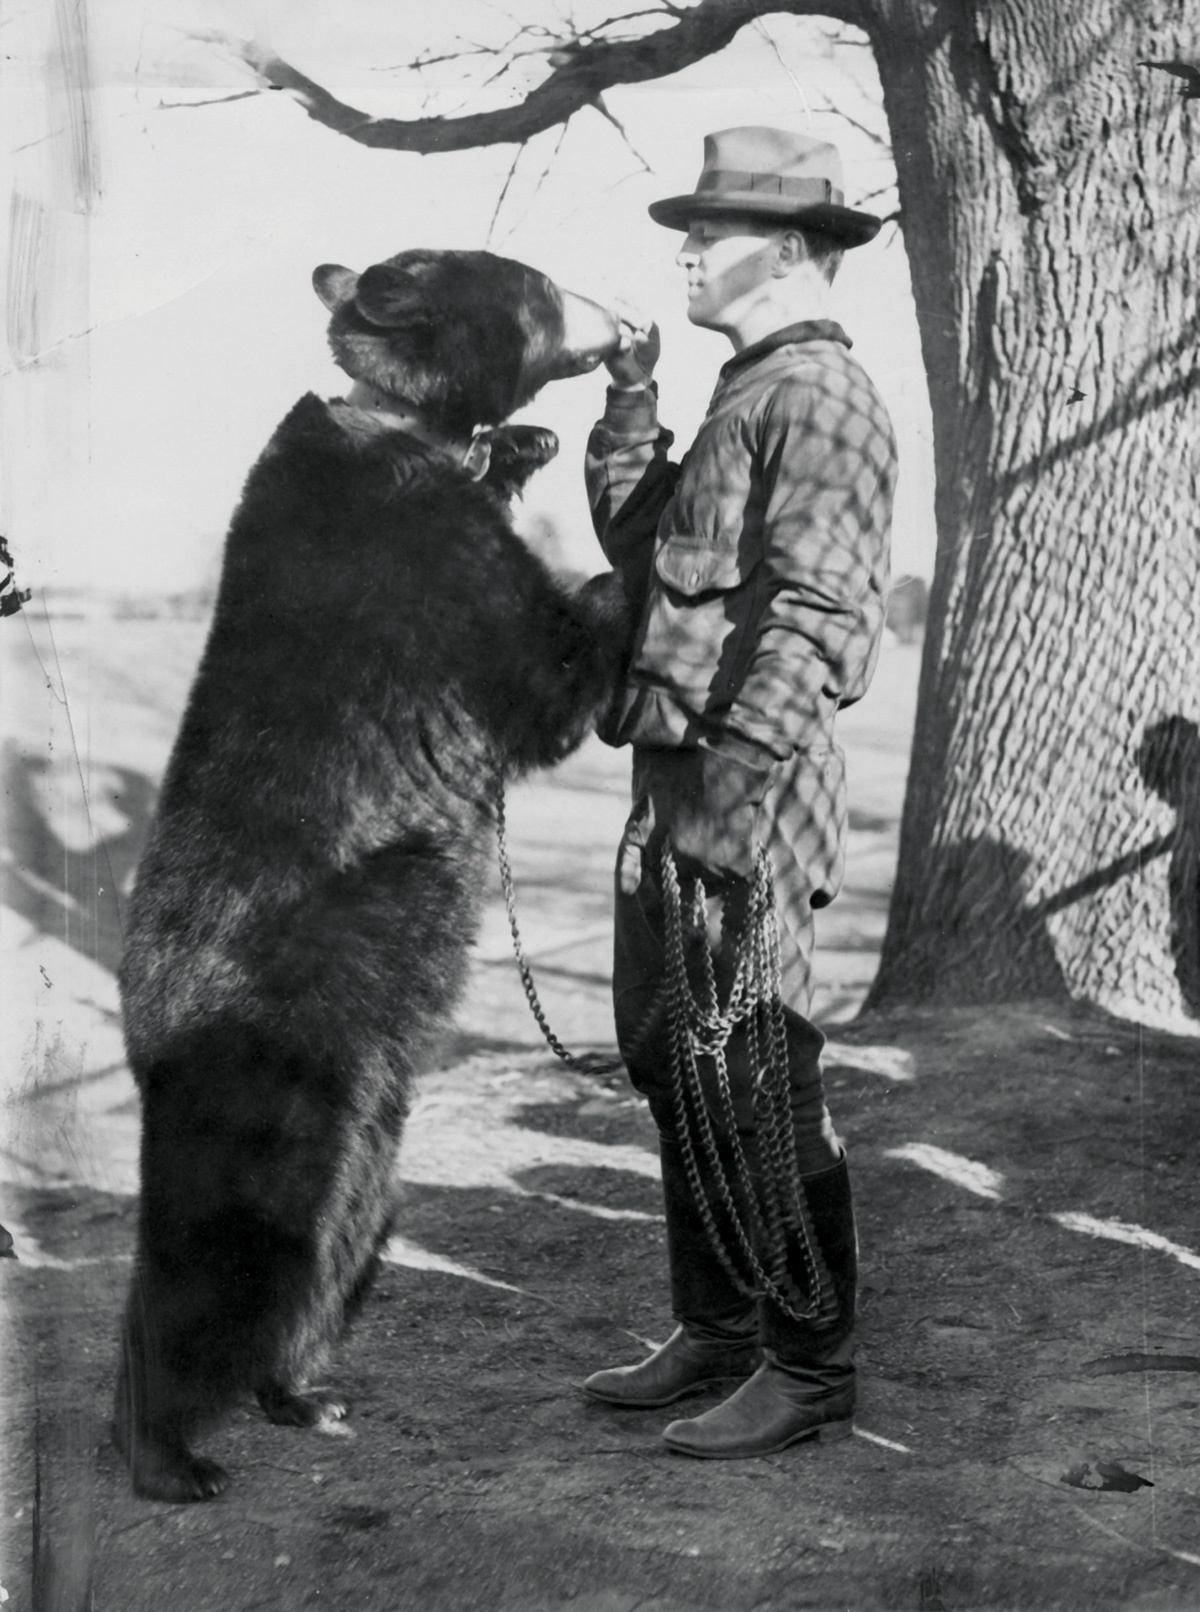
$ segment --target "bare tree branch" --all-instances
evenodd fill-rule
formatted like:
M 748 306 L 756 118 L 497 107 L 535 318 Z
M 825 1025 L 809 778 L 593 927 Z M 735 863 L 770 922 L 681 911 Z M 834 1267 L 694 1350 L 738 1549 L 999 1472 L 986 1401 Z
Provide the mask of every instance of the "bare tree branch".
M 667 15 L 676 19 L 670 26 L 636 37 L 613 40 L 599 37 L 597 30 L 546 47 L 551 74 L 516 105 L 473 114 L 402 119 L 373 116 L 342 101 L 258 41 L 208 35 L 209 41 L 223 46 L 253 70 L 263 88 L 290 93 L 312 119 L 363 145 L 422 153 L 445 152 L 502 143 L 524 143 L 537 134 L 562 123 L 586 106 L 596 107 L 603 92 L 614 85 L 642 83 L 670 75 L 723 49 L 742 27 L 756 20 L 763 11 L 801 15 L 824 15 L 855 24 L 861 21 L 860 0 L 700 0 L 688 8 L 665 4 L 661 12 L 630 12 L 609 22 L 625 22 L 642 15 Z
M 491 250 L 494 233 L 501 208 L 516 172 L 518 161 L 527 148 L 523 144 L 518 149 L 494 210 L 485 241 L 486 249 Z M 569 125 L 566 121 L 560 128 L 552 151 L 543 166 L 532 193 L 534 198 L 539 194 L 564 143 Z
M 222 96 L 212 97 L 201 100 L 169 102 L 160 100 L 152 110 L 163 110 L 186 109 L 222 104 L 256 96 L 261 92 L 257 89 L 251 89 Z
M 526 145 L 520 144 L 515 152 L 506 177 L 498 196 L 485 239 L 485 247 L 490 249 L 494 232 L 502 206 L 515 176 L 520 160 L 526 149 Z
M 651 166 L 633 144 L 625 127 L 606 104 L 602 96 L 598 95 L 592 104 L 617 130 L 629 151 L 636 159 L 646 173 L 653 173 Z
M 890 140 L 876 129 L 870 127 L 854 117 L 839 106 L 835 106 L 831 105 L 831 109 L 848 124 L 867 137 L 881 150 L 890 155 L 892 149 Z

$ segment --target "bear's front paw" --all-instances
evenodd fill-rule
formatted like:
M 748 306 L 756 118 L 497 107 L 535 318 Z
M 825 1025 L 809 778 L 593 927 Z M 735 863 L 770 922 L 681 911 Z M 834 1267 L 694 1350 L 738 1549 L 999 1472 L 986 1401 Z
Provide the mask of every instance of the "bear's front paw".
M 607 639 L 619 638 L 623 643 L 632 631 L 633 621 L 632 611 L 621 576 L 616 572 L 611 571 L 594 576 L 584 583 L 577 594 L 577 598 L 589 622 Z
M 495 428 L 490 437 L 491 455 L 488 470 L 484 478 L 485 484 L 505 500 L 523 492 L 525 485 L 534 472 L 550 462 L 558 454 L 559 440 L 556 434 L 547 428 L 525 425 L 505 425 Z

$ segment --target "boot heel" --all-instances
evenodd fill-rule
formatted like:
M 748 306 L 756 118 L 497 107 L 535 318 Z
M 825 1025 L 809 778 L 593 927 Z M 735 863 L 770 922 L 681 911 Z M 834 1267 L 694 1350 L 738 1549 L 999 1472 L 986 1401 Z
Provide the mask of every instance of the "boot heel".
M 843 1440 L 852 1436 L 854 1425 L 853 1416 L 840 1421 L 833 1421 L 822 1424 L 817 1431 L 818 1442 L 835 1442 Z

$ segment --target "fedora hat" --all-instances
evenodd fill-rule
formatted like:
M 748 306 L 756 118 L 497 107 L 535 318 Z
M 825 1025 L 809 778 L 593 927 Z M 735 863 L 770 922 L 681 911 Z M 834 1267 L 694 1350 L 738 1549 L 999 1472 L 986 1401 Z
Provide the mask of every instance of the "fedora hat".
M 837 237 L 847 248 L 867 243 L 878 233 L 882 221 L 873 215 L 845 207 L 841 158 L 835 145 L 786 130 L 767 127 L 737 127 L 705 136 L 703 166 L 693 194 L 662 199 L 648 207 L 652 220 L 667 227 L 686 230 L 693 219 L 733 215 L 803 225 Z

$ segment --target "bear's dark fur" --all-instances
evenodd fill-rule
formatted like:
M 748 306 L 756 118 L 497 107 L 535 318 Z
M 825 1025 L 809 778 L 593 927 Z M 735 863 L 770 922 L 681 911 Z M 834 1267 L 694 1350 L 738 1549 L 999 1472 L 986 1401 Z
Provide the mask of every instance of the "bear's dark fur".
M 251 1390 L 274 1421 L 328 1424 L 346 1407 L 309 1386 L 369 1282 L 390 1221 L 390 1180 L 412 1081 L 459 996 L 487 869 L 497 777 L 557 761 L 579 741 L 612 691 L 626 630 L 622 603 L 601 577 L 569 597 L 513 532 L 498 492 L 461 469 L 441 438 L 499 422 L 546 379 L 597 361 L 565 345 L 559 290 L 523 266 L 483 254 L 416 254 L 367 271 L 319 270 L 314 280 L 334 312 L 330 341 L 345 369 L 423 415 L 424 441 L 391 425 L 386 414 L 305 395 L 283 421 L 250 476 L 230 530 L 213 624 L 173 752 L 131 904 L 121 978 L 127 1053 L 144 1101 L 139 1250 L 127 1311 L 114 1429 L 139 1495 L 173 1501 L 208 1498 L 224 1486 L 224 1472 L 188 1449 L 189 1436 Z M 495 485 L 509 492 L 556 449 L 552 433 L 502 425 L 493 444 Z

